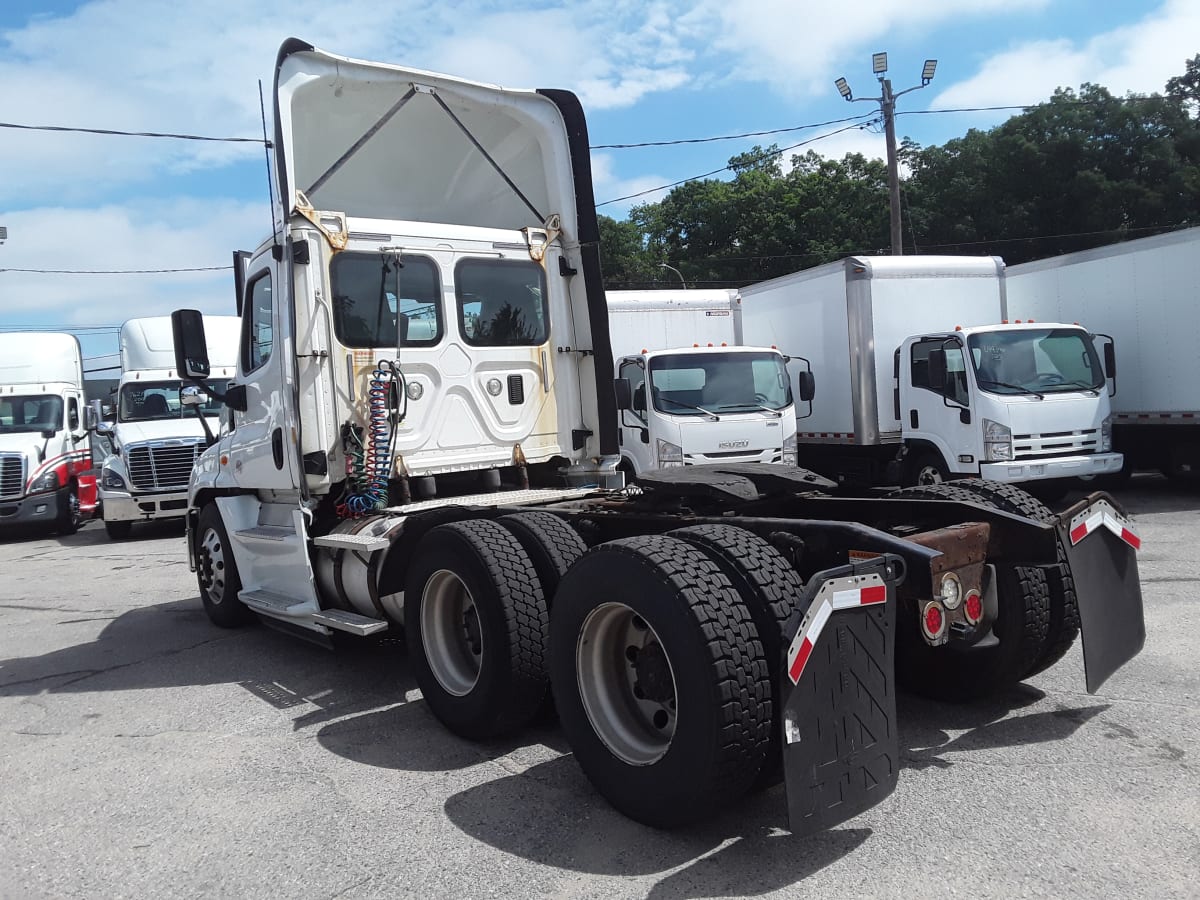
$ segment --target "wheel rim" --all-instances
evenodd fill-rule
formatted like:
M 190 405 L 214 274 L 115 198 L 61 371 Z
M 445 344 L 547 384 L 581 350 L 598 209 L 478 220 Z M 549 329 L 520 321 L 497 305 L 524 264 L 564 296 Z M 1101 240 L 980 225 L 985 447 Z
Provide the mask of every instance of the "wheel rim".
M 612 753 L 630 765 L 643 766 L 655 763 L 665 755 L 671 744 L 677 723 L 676 682 L 669 656 L 652 627 L 632 609 L 620 603 L 608 603 L 594 609 L 584 622 L 578 638 L 576 666 L 578 686 L 585 711 L 596 734 Z
M 469 693 L 478 682 L 483 658 L 484 644 L 478 611 L 469 589 L 456 574 L 448 570 L 438 570 L 427 580 L 422 596 L 420 618 L 421 637 L 429 667 L 439 685 L 449 694 L 461 697 Z
M 71 524 L 76 527 L 81 523 L 80 501 L 76 491 L 72 489 L 68 498 L 68 503 L 70 519 Z
M 209 602 L 218 606 L 224 599 L 226 587 L 226 563 L 224 557 L 225 548 L 221 537 L 215 529 L 209 528 L 204 531 L 201 537 L 199 552 L 199 572 L 201 585 Z
M 944 482 L 941 472 L 936 465 L 929 464 L 925 464 L 918 470 L 916 482 L 919 485 L 925 485 L 940 484 Z

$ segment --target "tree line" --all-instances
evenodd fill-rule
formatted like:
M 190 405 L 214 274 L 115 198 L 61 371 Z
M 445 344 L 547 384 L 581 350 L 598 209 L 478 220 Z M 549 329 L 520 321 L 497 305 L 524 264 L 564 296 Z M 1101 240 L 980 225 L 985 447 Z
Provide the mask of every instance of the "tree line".
M 922 147 L 906 137 L 900 146 L 904 254 L 1000 255 L 1011 265 L 1200 223 L 1200 53 L 1187 62 L 1184 74 L 1168 79 L 1162 94 L 1116 96 L 1099 84 L 1057 89 L 1050 99 L 988 130 L 973 129 L 941 146 Z M 731 180 L 699 179 L 675 187 L 659 201 L 634 206 L 625 221 L 599 216 L 604 277 L 609 288 L 667 287 L 679 280 L 659 264 L 675 266 L 691 287 L 735 287 L 783 275 L 852 255 L 890 252 L 887 164 L 855 153 L 829 160 L 814 151 L 793 155 L 787 168 L 777 145 L 754 148 L 730 159 Z

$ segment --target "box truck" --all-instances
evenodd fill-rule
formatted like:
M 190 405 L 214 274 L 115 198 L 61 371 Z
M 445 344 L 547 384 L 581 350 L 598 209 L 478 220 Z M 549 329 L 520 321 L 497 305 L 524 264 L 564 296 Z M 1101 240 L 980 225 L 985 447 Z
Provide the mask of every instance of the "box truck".
M 797 442 L 799 463 L 845 483 L 918 485 L 971 476 L 1002 482 L 1037 482 L 1044 493 L 1060 492 L 1070 477 L 1103 475 L 1120 469 L 1122 457 L 1111 449 L 1109 385 L 1101 358 L 1087 330 L 1072 324 L 1007 324 L 1004 262 L 994 257 L 911 256 L 907 257 L 855 257 L 741 289 L 743 329 L 747 342 L 776 345 L 784 352 L 809 355 L 819 390 Z
M 101 467 L 99 489 L 104 525 L 109 538 L 119 539 L 130 537 L 134 523 L 185 516 L 187 501 L 187 484 L 193 463 L 207 443 L 205 426 L 215 430 L 222 407 L 214 396 L 189 396 L 175 366 L 170 316 L 133 318 L 125 322 L 120 329 L 119 350 L 122 371 L 115 399 L 115 421 L 98 423 L 97 432 L 110 441 L 112 451 Z M 204 326 L 211 353 L 213 387 L 219 392 L 233 373 L 240 321 L 236 316 L 204 316 Z
M 82 355 L 76 336 L 63 333 L 4 333 L 0 335 L 0 526 L 28 528 L 47 526 L 66 536 L 75 532 L 83 520 L 92 516 L 96 506 L 96 491 L 88 429 L 91 413 L 84 401 Z
M 1114 448 L 1126 457 L 1125 475 L 1134 469 L 1157 470 L 1169 476 L 1193 479 L 1200 475 L 1200 309 L 1200 228 L 1193 228 L 1014 266 L 1008 271 L 1009 307 L 1015 317 L 1075 321 L 1114 340 L 1117 376 L 1112 397 Z
M 888 796 L 900 772 L 895 695 L 898 678 L 932 693 L 990 693 L 1055 663 L 1083 625 L 1085 674 L 1091 691 L 1140 649 L 1143 631 L 1133 524 L 1100 492 L 1058 517 L 1009 484 L 933 485 L 889 499 L 831 497 L 832 482 L 793 466 L 717 464 L 650 470 L 633 490 L 622 487 L 608 309 L 602 282 L 586 123 L 577 98 L 562 90 L 516 90 L 329 54 L 293 38 L 276 59 L 274 127 L 276 230 L 234 270 L 243 327 L 234 375 L 221 394 L 232 421 L 193 468 L 188 490 L 188 552 L 204 608 L 214 624 L 231 628 L 253 617 L 314 642 L 403 628 L 411 670 L 427 707 L 449 730 L 475 741 L 518 730 L 553 704 L 575 758 L 605 798 L 636 820 L 666 828 L 714 815 L 756 786 L 785 781 L 792 829 L 804 834 L 842 821 Z M 174 312 L 177 370 L 215 396 L 202 319 L 194 310 Z
M 776 348 L 741 346 L 740 299 L 736 291 L 724 290 L 607 291 L 610 333 L 618 389 L 620 451 L 627 477 L 635 479 L 651 469 L 722 462 L 757 462 L 795 465 L 796 408 L 784 357 Z M 800 374 L 800 401 L 808 400 L 812 385 Z

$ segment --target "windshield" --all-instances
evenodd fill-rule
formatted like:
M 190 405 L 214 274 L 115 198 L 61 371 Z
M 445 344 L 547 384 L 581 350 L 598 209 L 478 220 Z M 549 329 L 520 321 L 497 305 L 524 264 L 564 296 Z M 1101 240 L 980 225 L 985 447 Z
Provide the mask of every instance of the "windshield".
M 649 364 L 651 391 L 655 410 L 671 414 L 700 416 L 712 413 L 747 412 L 782 409 L 792 404 L 790 384 L 782 357 L 774 353 L 729 352 L 686 354 L 653 357 Z
M 60 431 L 63 426 L 63 400 L 60 396 L 46 395 L 9 395 L 0 398 L 0 433 L 40 432 L 46 430 Z
M 182 383 L 178 381 L 149 381 L 127 383 L 120 388 L 118 406 L 118 422 L 154 421 L 196 417 L 195 408 L 183 406 L 180 400 Z M 207 403 L 199 407 L 207 417 L 219 415 L 223 403 L 210 394 Z M 227 379 L 215 379 L 208 382 L 215 390 L 223 394 L 229 384 Z
M 1098 390 L 1106 384 L 1100 362 L 1090 338 L 1082 331 L 1066 328 L 1048 329 L 979 333 L 969 336 L 968 346 L 980 388 L 988 391 L 1005 394 L 1034 393 L 1040 394 L 1086 390 Z

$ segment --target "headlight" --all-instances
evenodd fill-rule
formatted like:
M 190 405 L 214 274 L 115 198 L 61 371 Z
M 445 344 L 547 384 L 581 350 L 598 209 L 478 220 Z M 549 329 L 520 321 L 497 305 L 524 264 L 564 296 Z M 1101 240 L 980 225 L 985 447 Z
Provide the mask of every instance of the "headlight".
M 105 490 L 128 491 L 126 483 L 121 475 L 115 471 L 110 469 L 105 469 L 102 474 L 101 485 Z
M 1007 426 L 984 417 L 982 422 L 985 451 L 985 458 L 989 461 L 1005 461 L 1013 459 L 1012 436 L 1011 429 Z
M 1113 418 L 1111 414 L 1105 417 L 1101 424 L 1100 435 L 1100 446 L 1099 448 L 1101 452 L 1107 452 L 1112 450 L 1112 424 Z
M 787 465 L 796 465 L 797 461 L 797 435 L 794 433 L 784 439 L 782 447 L 782 464 Z
M 30 494 L 52 491 L 57 490 L 59 486 L 58 472 L 54 470 L 49 470 L 36 478 L 31 484 L 29 490 Z
M 661 439 L 657 439 L 657 454 L 658 464 L 660 468 L 681 466 L 684 464 L 682 447 Z

